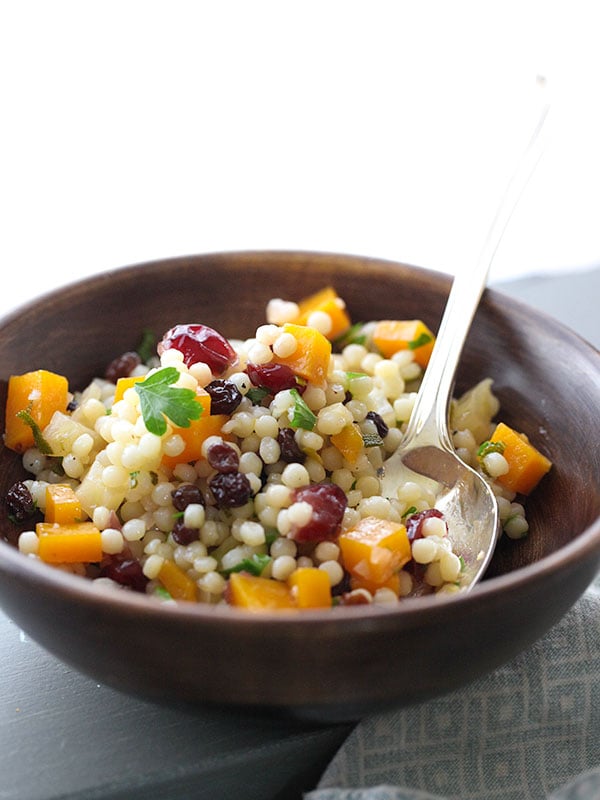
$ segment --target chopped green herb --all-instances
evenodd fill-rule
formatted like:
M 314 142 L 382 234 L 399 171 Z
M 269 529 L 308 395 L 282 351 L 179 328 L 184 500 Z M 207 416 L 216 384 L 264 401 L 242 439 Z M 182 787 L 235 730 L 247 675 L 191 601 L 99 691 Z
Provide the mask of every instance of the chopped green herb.
M 246 393 L 246 397 L 251 401 L 253 405 L 260 405 L 265 397 L 266 397 L 271 393 L 268 389 L 264 387 L 253 387 Z
M 257 577 L 259 577 L 271 560 L 271 556 L 264 554 L 257 554 L 255 553 L 249 558 L 242 559 L 238 564 L 224 571 L 225 576 L 235 572 L 247 572 Z
M 380 435 L 376 433 L 371 434 L 364 434 L 362 435 L 364 447 L 368 448 L 383 445 L 384 441 Z
M 138 477 L 140 473 L 139 469 L 136 471 L 132 471 L 129 476 L 130 480 L 130 488 L 136 488 L 138 485 Z
M 418 511 L 417 510 L 416 506 L 410 506 L 402 515 L 402 519 L 403 519 L 416 513 Z
M 36 421 L 32 417 L 29 410 L 23 409 L 15 415 L 31 428 L 35 444 L 38 450 L 44 455 L 52 455 L 52 450 L 49 444 L 44 437 L 40 428 Z
M 479 447 L 477 453 L 477 457 L 481 460 L 486 456 L 491 453 L 498 453 L 502 454 L 504 451 L 506 446 L 504 442 L 500 441 L 493 442 L 488 440 L 482 443 Z
M 407 343 L 410 350 L 414 350 L 432 341 L 432 336 L 426 333 L 422 333 L 418 338 Z
M 463 557 L 461 556 L 459 556 L 460 567 L 460 571 L 463 572 L 465 571 L 466 567 L 466 563 Z
M 363 345 L 366 343 L 367 337 L 364 331 L 364 323 L 359 322 L 354 324 L 343 334 L 333 342 L 333 346 L 337 349 L 341 349 L 349 344 L 359 344 Z
M 265 528 L 265 540 L 268 547 L 279 537 L 279 531 L 275 528 Z
M 156 335 L 149 329 L 144 329 L 141 340 L 136 350 L 143 363 L 149 362 L 156 352 Z
M 361 372 L 357 372 L 347 371 L 346 374 L 349 381 L 352 380 L 367 376 L 367 373 Z
M 292 427 L 305 429 L 311 431 L 314 429 L 317 419 L 316 415 L 314 414 L 302 398 L 297 389 L 291 389 L 290 393 L 294 399 L 294 404 L 288 413 L 290 421 Z
M 197 402 L 195 392 L 190 389 L 171 386 L 179 379 L 179 371 L 174 367 L 165 367 L 152 374 L 143 381 L 135 383 L 135 389 L 140 398 L 142 415 L 148 431 L 159 436 L 163 435 L 167 428 L 166 417 L 178 427 L 186 428 L 190 426 L 191 421 L 199 418 L 202 412 L 202 406 Z
M 157 586 L 154 590 L 154 594 L 162 599 L 167 600 L 171 600 L 172 596 L 165 588 L 161 586 Z

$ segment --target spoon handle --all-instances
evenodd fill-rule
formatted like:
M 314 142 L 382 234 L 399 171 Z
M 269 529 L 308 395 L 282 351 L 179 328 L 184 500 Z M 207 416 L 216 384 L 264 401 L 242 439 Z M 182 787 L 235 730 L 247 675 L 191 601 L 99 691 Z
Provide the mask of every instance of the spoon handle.
M 548 112 L 548 106 L 544 106 L 539 120 L 514 174 L 506 189 L 475 265 L 471 270 L 465 269 L 459 271 L 453 282 L 431 357 L 425 373 L 405 435 L 405 444 L 415 444 L 418 437 L 420 444 L 439 444 L 446 448 L 452 447 L 448 430 L 448 407 L 459 359 L 474 316 L 485 287 L 492 262 L 508 222 L 529 179 L 542 154 L 543 142 L 540 134 Z

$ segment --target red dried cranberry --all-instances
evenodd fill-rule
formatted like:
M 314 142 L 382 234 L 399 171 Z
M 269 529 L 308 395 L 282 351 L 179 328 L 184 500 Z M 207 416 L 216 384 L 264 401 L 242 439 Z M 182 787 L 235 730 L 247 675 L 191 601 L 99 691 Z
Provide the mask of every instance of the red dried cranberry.
M 198 504 L 205 505 L 205 501 L 201 491 L 198 486 L 191 484 L 181 484 L 176 489 L 172 490 L 171 495 L 173 506 L 178 511 L 183 511 L 191 504 Z
M 100 576 L 108 578 L 128 588 L 138 592 L 144 593 L 149 579 L 144 575 L 141 563 L 130 555 L 117 554 L 108 556 L 104 559 L 100 568 Z
M 207 460 L 211 467 L 221 473 L 234 473 L 238 471 L 239 463 L 239 457 L 237 451 L 228 444 L 222 442 L 211 445 L 208 449 L 206 455 Z
M 219 333 L 206 325 L 198 324 L 178 324 L 165 333 L 157 348 L 159 356 L 168 349 L 176 349 L 184 355 L 184 362 L 188 367 L 198 362 L 206 363 L 213 374 L 219 376 L 237 362 L 237 356 L 231 344 Z
M 343 490 L 335 484 L 323 483 L 309 485 L 295 490 L 293 494 L 293 502 L 306 502 L 312 506 L 313 512 L 309 522 L 298 528 L 292 529 L 291 538 L 299 542 L 315 542 L 336 539 L 339 534 L 342 521 L 347 504 L 347 497 Z
M 211 400 L 210 415 L 224 414 L 232 414 L 242 401 L 243 397 L 237 386 L 233 382 L 220 379 L 216 379 L 204 387 L 210 396 Z
M 215 499 L 216 504 L 218 508 L 230 508 L 243 506 L 249 500 L 252 495 L 252 489 L 247 477 L 243 474 L 238 472 L 227 473 L 219 472 L 209 480 L 209 486 Z
M 264 388 L 275 394 L 282 390 L 294 388 L 300 389 L 295 374 L 288 365 L 271 362 L 270 363 L 258 365 L 249 363 L 246 368 L 247 373 L 254 386 Z
M 422 525 L 426 519 L 434 517 L 444 519 L 443 513 L 439 510 L 435 508 L 430 508 L 413 514 L 406 519 L 404 524 L 405 524 L 409 541 L 412 541 L 416 539 L 423 538 Z

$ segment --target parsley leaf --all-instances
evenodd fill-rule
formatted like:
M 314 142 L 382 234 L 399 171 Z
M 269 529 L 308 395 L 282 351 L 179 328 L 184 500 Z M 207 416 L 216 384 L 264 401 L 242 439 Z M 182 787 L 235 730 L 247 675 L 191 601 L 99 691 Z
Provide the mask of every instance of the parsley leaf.
M 148 431 L 160 436 L 164 434 L 167 428 L 166 417 L 178 427 L 186 428 L 190 426 L 191 421 L 200 418 L 202 411 L 202 406 L 197 402 L 195 392 L 190 389 L 171 386 L 179 379 L 179 371 L 174 367 L 165 367 L 152 374 L 143 381 L 135 383 L 135 389 L 140 397 L 141 409 L 144 422 Z
M 341 349 L 349 344 L 359 344 L 363 345 L 366 343 L 367 337 L 364 331 L 364 324 L 360 322 L 354 324 L 344 333 L 334 341 L 333 346 L 337 349 Z
M 408 347 L 410 350 L 414 350 L 432 341 L 432 337 L 426 333 L 422 333 L 422 334 L 412 341 L 408 342 Z
M 137 347 L 137 352 L 143 363 L 148 363 L 155 354 L 156 342 L 156 336 L 151 330 L 146 328 L 143 331 L 141 340 Z
M 297 389 L 291 389 L 290 393 L 294 399 L 294 404 L 288 412 L 289 419 L 292 427 L 305 429 L 311 431 L 314 429 L 317 419 L 316 415 L 314 414 L 302 398 Z
M 271 556 L 264 554 L 259 554 L 255 553 L 251 557 L 242 559 L 238 564 L 224 571 L 224 574 L 228 575 L 235 572 L 247 572 L 254 576 L 259 577 L 271 560 Z

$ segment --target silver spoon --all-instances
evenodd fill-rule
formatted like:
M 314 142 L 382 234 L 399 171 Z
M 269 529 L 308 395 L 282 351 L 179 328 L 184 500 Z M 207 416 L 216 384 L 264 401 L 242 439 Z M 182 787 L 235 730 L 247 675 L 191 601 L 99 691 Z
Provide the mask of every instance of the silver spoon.
M 466 338 L 486 284 L 493 258 L 509 220 L 541 154 L 540 134 L 548 109 L 545 107 L 531 139 L 501 201 L 476 264 L 471 271 L 463 270 L 454 279 L 433 350 L 418 393 L 405 435 L 397 450 L 385 461 L 380 493 L 386 497 L 397 497 L 398 489 L 409 480 L 433 491 L 436 498 L 435 506 L 444 514 L 453 551 L 462 558 L 464 565 L 460 580 L 460 589 L 469 590 L 482 577 L 492 556 L 500 531 L 497 501 L 489 484 L 484 477 L 463 462 L 456 454 L 448 429 L 449 404 L 457 366 Z

